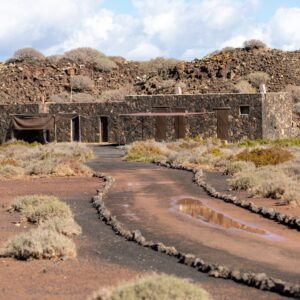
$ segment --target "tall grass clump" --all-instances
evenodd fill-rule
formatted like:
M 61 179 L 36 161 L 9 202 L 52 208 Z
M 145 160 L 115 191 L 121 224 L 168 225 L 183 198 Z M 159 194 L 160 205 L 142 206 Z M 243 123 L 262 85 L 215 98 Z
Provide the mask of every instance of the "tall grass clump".
M 60 201 L 57 197 L 44 195 L 29 195 L 27 196 L 17 197 L 15 201 L 12 205 L 12 209 L 16 211 L 20 212 L 21 216 L 28 221 L 34 223 L 40 223 L 53 218 L 68 218 L 72 217 L 71 211 L 68 205 Z
M 79 143 L 60 143 L 62 144 L 51 143 L 46 145 L 34 144 L 30 144 L 23 142 L 15 141 L 0 146 L 0 179 L 15 179 L 27 176 L 36 176 L 40 177 L 51 176 L 55 177 L 60 176 L 91 176 L 92 172 L 84 163 L 93 157 L 93 152 L 86 145 Z
M 0 256 L 5 257 L 12 257 L 23 260 L 34 259 L 46 259 L 62 257 L 76 257 L 76 248 L 74 242 L 67 237 L 80 235 L 82 231 L 80 226 L 74 221 L 72 213 L 68 205 L 62 202 L 57 197 L 42 195 L 29 195 L 27 196 L 17 197 L 11 206 L 11 210 L 18 211 L 21 215 L 21 219 L 37 224 L 38 227 L 27 232 L 16 236 L 9 240 L 0 250 Z
M 101 290 L 95 293 L 89 300 L 138 300 L 144 299 L 155 300 L 206 300 L 211 299 L 207 292 L 193 284 L 189 283 L 186 281 L 172 276 L 162 275 L 151 275 L 130 283 L 126 283 L 116 288 L 108 290 Z
M 77 236 L 81 234 L 82 230 L 80 226 L 76 223 L 72 217 L 66 217 L 62 218 L 57 216 L 53 218 L 46 221 L 41 224 L 40 228 L 50 230 L 64 235 L 69 237 L 73 236 Z
M 146 163 L 153 162 L 160 159 L 165 159 L 167 154 L 167 150 L 164 144 L 162 143 L 155 142 L 154 140 L 149 140 L 145 141 L 138 141 L 131 144 L 127 149 L 126 154 L 124 159 L 129 161 L 146 162 Z
M 76 248 L 74 242 L 65 236 L 54 231 L 37 228 L 38 229 L 33 229 L 26 233 L 20 234 L 8 241 L 4 247 L 0 249 L 0 257 L 12 257 L 20 260 L 37 259 L 48 259 L 53 258 L 68 257 L 72 258 L 76 257 Z

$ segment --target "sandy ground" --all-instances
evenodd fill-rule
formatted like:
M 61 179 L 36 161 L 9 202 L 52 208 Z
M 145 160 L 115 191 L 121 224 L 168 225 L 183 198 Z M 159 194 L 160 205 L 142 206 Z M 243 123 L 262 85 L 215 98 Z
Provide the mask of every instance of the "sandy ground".
M 99 288 L 117 284 L 120 282 L 135 278 L 140 273 L 128 267 L 123 267 L 100 259 L 94 260 L 85 255 L 81 255 L 81 248 L 88 247 L 89 239 L 83 231 L 83 235 L 75 239 L 78 251 L 78 255 L 77 259 L 64 261 L 60 260 L 18 261 L 11 259 L 0 259 L 0 299 L 15 299 L 85 299 Z M 22 180 L 1 182 L 0 191 L 1 195 L 0 204 L 0 245 L 3 245 L 7 239 L 21 232 L 28 230 L 31 226 L 27 224 L 16 226 L 19 220 L 19 215 L 15 213 L 11 214 L 6 212 L 6 208 L 16 196 L 28 194 L 48 194 L 58 196 L 62 199 L 68 199 L 71 203 L 74 196 L 79 197 L 89 205 L 88 201 L 101 183 L 97 178 L 74 178 L 68 179 L 56 178 L 54 179 L 40 179 L 21 181 Z

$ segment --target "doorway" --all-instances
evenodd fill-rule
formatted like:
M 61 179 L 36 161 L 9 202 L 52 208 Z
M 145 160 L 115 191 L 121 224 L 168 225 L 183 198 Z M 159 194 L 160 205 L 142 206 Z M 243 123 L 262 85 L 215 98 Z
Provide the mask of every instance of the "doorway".
M 108 117 L 104 116 L 101 116 L 99 119 L 99 125 L 100 133 L 99 131 L 100 137 L 100 143 L 108 143 L 109 139 L 108 138 Z
M 155 139 L 158 141 L 165 141 L 166 139 L 167 127 L 167 123 L 166 116 L 156 116 L 155 125 Z M 167 113 L 169 109 L 169 107 L 154 107 L 153 110 L 153 112 L 160 113 Z
M 221 140 L 229 140 L 229 108 L 216 108 L 215 111 L 216 111 L 217 119 L 217 137 Z
M 80 140 L 80 120 L 79 116 L 75 116 L 77 117 L 72 118 L 71 123 L 71 141 L 74 142 L 79 142 Z
M 176 116 L 175 119 L 175 139 L 181 139 L 185 138 L 186 132 L 186 124 L 184 116 Z M 186 111 L 185 108 L 175 108 L 175 112 L 184 112 Z
M 20 140 L 24 141 L 28 143 L 32 143 L 37 142 L 43 144 L 45 144 L 49 142 L 50 140 L 50 135 L 49 130 L 13 130 L 12 137 L 18 140 Z

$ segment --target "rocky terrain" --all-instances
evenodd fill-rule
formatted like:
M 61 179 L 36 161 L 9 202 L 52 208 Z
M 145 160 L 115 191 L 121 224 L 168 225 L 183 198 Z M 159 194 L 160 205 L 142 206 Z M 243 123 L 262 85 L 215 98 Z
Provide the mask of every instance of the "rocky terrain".
M 0 64 L 0 104 L 52 101 L 98 101 L 109 100 L 111 94 L 118 101 L 126 94 L 173 94 L 176 86 L 180 86 L 184 93 L 194 94 L 199 93 L 228 92 L 238 92 L 235 85 L 250 73 L 259 71 L 269 74 L 270 78 L 268 85 L 268 91 L 283 91 L 289 86 L 300 86 L 300 51 L 288 52 L 272 49 L 247 49 L 242 48 L 218 52 L 202 59 L 196 59 L 190 62 L 179 61 L 167 69 L 147 70 L 143 69 L 140 62 L 129 61 L 119 58 L 113 58 L 117 67 L 110 71 L 100 71 L 91 63 L 81 63 L 64 58 L 57 61 L 48 59 L 36 60 L 11 60 Z M 72 91 L 70 81 L 72 77 L 78 75 L 88 76 L 93 82 L 93 87 L 87 91 Z

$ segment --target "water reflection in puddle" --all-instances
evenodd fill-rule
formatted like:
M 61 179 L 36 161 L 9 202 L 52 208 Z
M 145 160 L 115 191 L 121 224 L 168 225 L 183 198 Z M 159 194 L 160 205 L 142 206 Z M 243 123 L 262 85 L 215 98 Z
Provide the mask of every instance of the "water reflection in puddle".
M 266 234 L 266 232 L 262 230 L 252 227 L 248 226 L 230 218 L 230 217 L 224 215 L 204 205 L 201 201 L 193 199 L 182 199 L 177 202 L 180 212 L 187 214 L 191 216 L 205 221 L 212 224 L 222 226 L 223 228 L 230 229 L 230 228 L 242 230 L 253 233 L 258 234 Z

